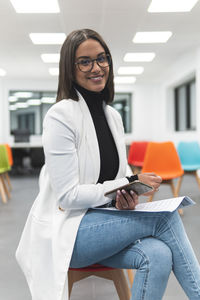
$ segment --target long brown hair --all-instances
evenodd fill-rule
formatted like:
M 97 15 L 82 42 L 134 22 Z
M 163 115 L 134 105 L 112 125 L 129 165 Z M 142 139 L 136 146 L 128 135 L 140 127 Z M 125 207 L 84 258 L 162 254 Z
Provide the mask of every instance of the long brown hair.
M 93 30 L 89 29 L 82 29 L 80 30 L 76 30 L 70 33 L 67 37 L 61 49 L 60 57 L 59 70 L 59 75 L 57 95 L 57 102 L 63 99 L 72 99 L 78 102 L 78 96 L 73 84 L 75 81 L 75 57 L 76 51 L 79 45 L 83 42 L 88 39 L 93 39 L 99 42 L 104 49 L 106 54 L 109 54 L 111 58 L 111 62 L 109 70 L 109 74 L 107 82 L 104 90 L 105 92 L 106 98 L 105 100 L 107 104 L 113 101 L 114 95 L 113 70 L 113 66 L 111 54 L 108 47 L 105 42 L 99 34 Z

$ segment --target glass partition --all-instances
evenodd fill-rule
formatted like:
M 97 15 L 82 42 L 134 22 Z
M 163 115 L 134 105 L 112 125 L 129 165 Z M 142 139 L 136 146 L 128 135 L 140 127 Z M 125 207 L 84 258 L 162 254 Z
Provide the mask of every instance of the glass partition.
M 9 99 L 10 121 L 10 132 L 12 135 L 16 131 L 28 131 L 32 135 L 41 135 L 42 131 L 42 123 L 45 115 L 48 110 L 56 101 L 56 92 L 40 91 L 18 91 L 14 90 L 9 92 Z M 115 109 L 119 111 L 123 121 L 126 133 L 131 133 L 131 93 L 116 93 L 114 97 L 114 101 L 112 105 Z

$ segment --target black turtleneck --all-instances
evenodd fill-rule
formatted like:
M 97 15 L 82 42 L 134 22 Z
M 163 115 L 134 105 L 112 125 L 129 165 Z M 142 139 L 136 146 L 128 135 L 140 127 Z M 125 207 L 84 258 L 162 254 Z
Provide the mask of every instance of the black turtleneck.
M 96 133 L 99 146 L 100 156 L 100 172 L 99 177 L 97 182 L 102 183 L 107 180 L 112 180 L 116 177 L 119 167 L 119 159 L 117 149 L 110 129 L 107 122 L 103 106 L 104 104 L 104 97 L 105 93 L 104 90 L 101 92 L 93 92 L 85 89 L 76 84 L 75 83 L 75 88 L 80 92 L 87 104 L 92 117 Z

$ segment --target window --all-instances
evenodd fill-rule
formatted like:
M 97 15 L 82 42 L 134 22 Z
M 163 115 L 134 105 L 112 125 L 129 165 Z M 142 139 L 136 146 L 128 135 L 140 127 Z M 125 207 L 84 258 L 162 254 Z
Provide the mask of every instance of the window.
M 131 133 L 132 128 L 131 123 L 132 125 L 131 118 L 131 93 L 116 93 L 114 97 L 114 100 L 112 104 L 111 104 L 120 114 L 121 115 L 125 131 L 125 133 Z
M 28 129 L 31 135 L 41 135 L 42 131 L 42 123 L 45 115 L 47 111 L 51 106 L 52 104 L 56 102 L 56 93 L 54 92 L 24 91 L 10 91 L 9 96 L 10 123 L 10 130 L 11 134 L 16 130 L 21 130 Z
M 42 125 L 44 117 L 49 108 L 56 102 L 56 92 L 34 91 L 14 91 L 10 91 L 9 96 L 10 123 L 10 131 L 12 135 L 15 130 L 23 130 L 28 129 L 32 135 L 42 135 Z M 119 112 L 122 118 L 126 134 L 127 133 L 131 132 L 131 93 L 116 93 L 114 97 L 114 101 L 111 105 Z
M 30 134 L 34 134 L 34 130 L 35 126 L 34 127 L 35 119 L 35 115 L 32 113 L 29 113 L 25 114 L 19 114 L 17 117 L 17 122 L 18 126 L 17 126 L 19 130 L 21 130 L 28 129 L 30 133 Z
M 175 88 L 174 92 L 175 106 L 175 130 L 177 131 L 181 131 L 196 130 L 196 104 L 195 83 L 195 79 L 193 79 L 193 80 L 183 84 Z

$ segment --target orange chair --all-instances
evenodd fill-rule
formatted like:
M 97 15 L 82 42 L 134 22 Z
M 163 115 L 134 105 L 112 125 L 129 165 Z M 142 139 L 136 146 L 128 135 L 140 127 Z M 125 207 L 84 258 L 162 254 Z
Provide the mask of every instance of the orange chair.
M 9 164 L 11 168 L 13 165 L 13 158 L 12 151 L 11 147 L 7 144 L 5 144 L 7 151 Z
M 153 142 L 149 142 L 146 153 L 142 170 L 142 173 L 153 172 L 162 177 L 163 181 L 162 183 L 166 183 L 170 184 L 174 197 L 178 196 L 184 171 L 181 164 L 178 154 L 173 142 L 163 142 L 159 143 Z M 179 178 L 176 187 L 173 182 L 174 178 Z M 154 195 L 152 195 L 148 201 L 152 201 Z
M 6 149 L 8 158 L 8 160 L 10 168 L 13 166 L 13 158 L 12 151 L 11 147 L 7 144 L 5 144 Z M 5 173 L 6 180 L 8 184 L 9 188 L 9 190 L 13 190 L 12 189 L 10 178 L 8 173 L 9 172 Z
M 83 279 L 91 276 L 95 276 L 107 279 L 113 281 L 118 295 L 120 300 L 129 300 L 131 296 L 131 294 L 126 278 L 122 269 L 119 269 L 108 267 L 103 266 L 99 264 L 95 264 L 88 267 L 82 268 L 69 268 L 68 273 L 68 280 L 69 300 L 71 294 L 72 288 L 74 283 Z
M 148 144 L 148 142 L 146 141 L 134 141 L 130 146 L 128 156 L 128 162 L 131 167 L 132 168 L 134 173 L 137 172 L 139 172 L 143 166 L 144 160 L 145 155 Z

